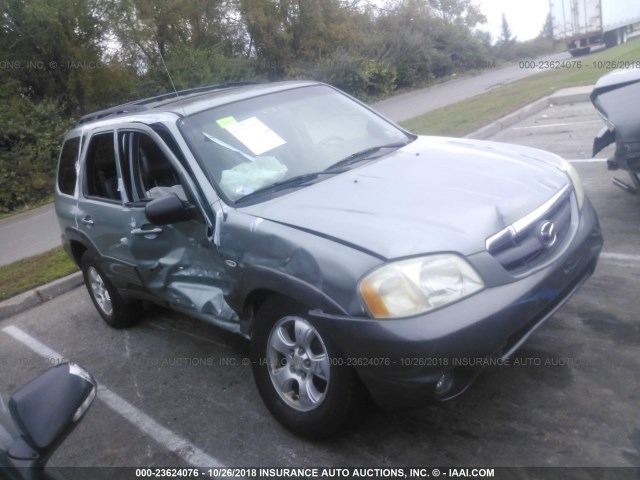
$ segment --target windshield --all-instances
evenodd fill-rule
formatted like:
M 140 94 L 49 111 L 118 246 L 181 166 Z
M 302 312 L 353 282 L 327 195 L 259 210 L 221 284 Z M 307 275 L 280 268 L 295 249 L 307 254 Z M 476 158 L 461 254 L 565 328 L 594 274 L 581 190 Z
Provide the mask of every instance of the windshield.
M 355 163 L 353 155 L 367 152 L 366 159 L 376 153 L 389 153 L 387 145 L 396 149 L 411 140 L 404 132 L 346 96 L 327 86 L 313 85 L 265 95 L 214 108 L 188 117 L 180 126 L 191 147 L 196 158 L 205 170 L 211 181 L 216 183 L 228 198 L 235 201 L 245 196 L 266 191 L 274 184 L 300 186 L 306 182 L 285 182 L 293 177 L 308 180 L 310 174 L 323 172 L 348 158 L 344 165 Z M 318 180 L 330 175 L 318 175 Z M 345 170 L 334 170 L 334 175 Z

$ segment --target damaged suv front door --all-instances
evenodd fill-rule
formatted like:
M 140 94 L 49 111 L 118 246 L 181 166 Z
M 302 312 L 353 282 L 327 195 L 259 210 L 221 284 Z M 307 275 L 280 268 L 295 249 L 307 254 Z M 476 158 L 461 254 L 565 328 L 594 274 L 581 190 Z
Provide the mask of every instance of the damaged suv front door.
M 217 324 L 237 323 L 237 315 L 224 301 L 224 294 L 228 289 L 229 277 L 212 240 L 212 225 L 207 221 L 206 214 L 199 205 L 187 173 L 171 150 L 157 133 L 149 127 L 138 124 L 119 128 L 117 132 L 118 150 L 122 159 L 123 171 L 129 177 L 124 179 L 132 199 L 126 206 L 129 217 L 127 239 L 130 251 L 136 261 L 138 272 L 149 292 L 167 302 L 172 308 Z M 174 219 L 167 223 L 152 222 L 148 215 L 149 209 L 171 196 L 175 197 L 169 203 L 181 205 L 187 210 L 196 212 L 186 219 Z

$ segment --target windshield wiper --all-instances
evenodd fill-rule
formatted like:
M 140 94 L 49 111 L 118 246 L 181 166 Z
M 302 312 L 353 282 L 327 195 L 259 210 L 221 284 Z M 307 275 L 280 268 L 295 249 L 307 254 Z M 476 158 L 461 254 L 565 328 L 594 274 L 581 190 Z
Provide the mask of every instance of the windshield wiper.
M 271 184 L 254 191 L 236 200 L 238 202 L 242 202 L 249 198 L 279 191 L 291 188 L 302 186 L 311 181 L 316 179 L 318 176 L 337 173 L 338 172 L 327 172 L 323 171 L 321 172 L 317 172 L 302 174 L 280 181 Z
M 350 155 L 325 169 L 325 172 L 331 171 L 362 161 L 370 159 L 372 155 L 383 149 L 395 149 L 400 148 L 411 142 L 397 142 L 384 145 L 370 147 Z
M 230 145 L 215 137 L 203 131 L 202 133 L 204 137 L 208 140 L 241 156 L 250 161 L 255 161 L 255 158 Z

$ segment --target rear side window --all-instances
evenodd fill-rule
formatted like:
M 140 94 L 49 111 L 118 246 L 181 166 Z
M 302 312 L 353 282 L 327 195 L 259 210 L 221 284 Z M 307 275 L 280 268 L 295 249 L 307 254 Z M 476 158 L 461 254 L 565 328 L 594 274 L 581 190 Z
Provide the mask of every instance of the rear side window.
M 114 145 L 114 137 L 112 133 L 94 135 L 91 140 L 87 150 L 86 163 L 86 170 L 87 192 L 88 196 L 98 197 L 111 200 L 121 200 L 121 195 L 118 185 L 118 178 Z
M 76 163 L 78 156 L 80 138 L 78 137 L 67 140 L 63 145 L 59 165 L 57 181 L 60 192 L 69 195 L 74 195 L 75 187 L 77 177 L 76 170 Z

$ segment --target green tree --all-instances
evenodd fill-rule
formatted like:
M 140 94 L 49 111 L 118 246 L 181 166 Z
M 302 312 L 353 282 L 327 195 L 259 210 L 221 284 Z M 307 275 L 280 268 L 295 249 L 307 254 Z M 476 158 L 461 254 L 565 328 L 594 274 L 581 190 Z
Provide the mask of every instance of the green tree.
M 362 41 L 361 30 L 356 26 L 361 25 L 365 14 L 357 8 L 357 3 L 346 3 L 339 0 L 238 0 L 238 9 L 243 20 L 247 41 L 246 55 L 256 61 L 258 67 L 263 67 L 270 78 L 283 78 L 287 76 L 298 76 L 303 72 L 316 67 L 318 62 L 326 63 L 328 59 L 339 51 L 350 51 Z
M 450 24 L 455 23 L 469 28 L 473 28 L 480 24 L 486 23 L 486 17 L 481 12 L 479 7 L 475 4 L 473 0 L 428 0 L 431 8 L 435 15 L 442 19 L 446 23 Z
M 272 79 L 281 78 L 285 75 L 288 64 L 292 59 L 291 42 L 292 44 L 291 26 L 292 18 L 295 14 L 294 3 L 288 0 L 277 1 L 269 0 L 238 0 L 238 7 L 246 33 L 246 57 L 254 59 L 258 66 Z
M 541 31 L 540 32 L 539 37 L 541 38 L 548 39 L 552 39 L 553 37 L 553 23 L 551 13 L 549 12 L 546 17 L 546 19 Z
M 370 55 L 382 59 L 395 69 L 397 76 L 397 87 L 408 87 L 425 82 L 435 77 L 441 77 L 466 68 L 474 68 L 486 60 L 487 50 L 482 44 L 477 36 L 472 33 L 468 23 L 475 23 L 471 18 L 475 14 L 471 12 L 467 22 L 465 15 L 472 3 L 464 1 L 448 1 L 405 0 L 394 5 L 375 18 L 375 33 L 368 35 L 367 47 Z
M 505 46 L 511 45 L 515 43 L 516 39 L 512 34 L 512 32 L 506 18 L 506 16 L 503 12 L 502 16 L 501 29 L 500 34 L 499 43 Z
M 365 46 L 366 55 L 393 66 L 397 73 L 397 87 L 405 87 L 423 82 L 433 77 L 432 63 L 433 43 L 430 32 L 433 21 L 426 2 L 418 0 L 410 0 L 400 2 L 383 12 L 375 18 L 375 27 L 367 37 Z
M 136 97 L 154 95 L 173 88 L 172 82 L 180 89 L 227 81 L 253 79 L 255 71 L 243 57 L 243 41 L 242 32 L 238 33 L 238 19 L 229 14 L 230 4 L 223 0 L 116 0 L 108 2 L 107 14 L 110 26 L 109 32 L 119 47 L 108 56 L 114 61 L 134 71 L 134 76 L 137 80 Z
M 54 98 L 65 106 L 67 112 L 82 113 L 95 104 L 95 94 L 102 94 L 91 86 L 99 77 L 104 76 L 108 66 L 102 60 L 102 44 L 104 40 L 105 25 L 100 16 L 104 2 L 100 0 L 5 0 L 0 6 L 0 52 L 4 52 L 4 60 L 12 61 L 16 68 L 11 69 L 10 77 L 18 81 L 18 94 L 39 101 L 49 98 Z

